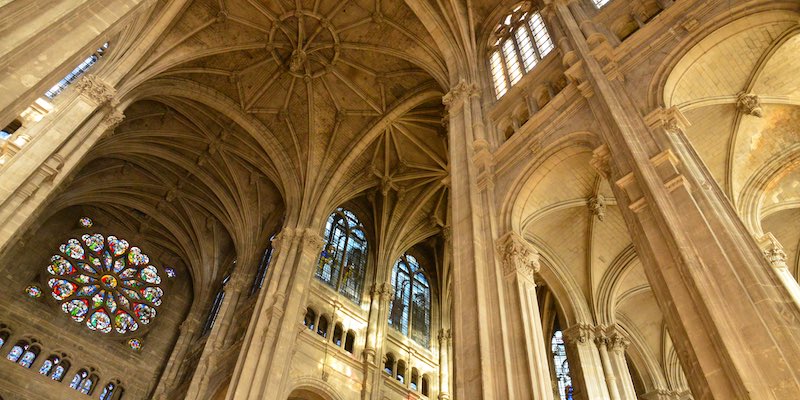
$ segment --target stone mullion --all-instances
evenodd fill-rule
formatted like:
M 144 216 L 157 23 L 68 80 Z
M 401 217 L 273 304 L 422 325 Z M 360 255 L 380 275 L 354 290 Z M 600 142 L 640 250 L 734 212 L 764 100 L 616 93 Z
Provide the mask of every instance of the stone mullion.
M 47 20 L 37 20 L 38 26 L 32 27 L 21 23 L 16 30 L 16 24 L 11 24 L 12 30 L 3 34 L 13 38 L 21 36 L 15 43 L 16 47 L 7 49 L 2 55 L 3 59 L 16 61 L 7 64 L 5 72 L 0 81 L 0 91 L 15 95 L 0 97 L 0 125 L 7 123 L 38 98 L 42 96 L 46 90 L 62 78 L 106 40 L 110 39 L 112 29 L 116 29 L 132 16 L 156 2 L 149 0 L 86 0 L 81 4 L 75 0 L 65 3 L 76 3 L 72 10 L 65 10 L 61 18 L 54 17 Z
M 787 398 L 800 397 L 800 334 L 796 321 L 800 319 L 800 313 L 787 291 L 768 270 L 767 263 L 720 188 L 683 134 L 681 125 L 686 122 L 659 109 L 643 118 L 621 82 L 613 61 L 602 65 L 590 49 L 573 16 L 563 3 L 555 3 L 556 10 L 580 56 L 580 61 L 569 74 L 589 101 L 603 128 L 602 133 L 607 146 L 596 150 L 594 164 L 611 179 L 613 189 L 652 288 L 661 307 L 695 398 Z M 755 348 L 759 351 L 742 352 L 741 348 Z M 755 332 L 771 332 L 766 336 Z
M 508 233 L 497 241 L 497 252 L 501 258 L 504 274 L 503 295 L 506 307 L 504 333 L 509 343 L 509 354 L 510 364 L 506 366 L 509 372 L 509 381 L 513 386 L 512 391 L 513 399 L 553 400 L 553 391 L 550 385 L 548 354 L 543 333 L 534 277 L 540 266 L 538 252 L 516 233 Z
M 598 349 L 594 342 L 594 326 L 582 324 L 577 324 L 563 331 L 565 341 L 568 351 L 568 363 L 570 367 L 570 373 L 573 383 L 575 398 L 582 400 L 610 400 L 610 395 L 605 380 L 602 363 Z
M 292 343 L 296 342 L 298 317 L 302 313 L 308 294 L 308 290 L 314 273 L 315 263 L 323 244 L 321 236 L 313 229 L 300 228 L 294 230 L 294 258 L 290 268 L 284 267 L 283 273 L 288 273 L 290 277 L 282 276 L 281 282 L 286 284 L 286 288 L 276 295 L 268 317 L 259 314 L 255 320 L 256 324 L 265 323 L 261 329 L 264 335 L 259 351 L 250 351 L 241 355 L 239 363 L 244 363 L 242 370 L 244 374 L 231 386 L 228 392 L 228 398 L 245 399 L 260 399 L 274 392 L 282 393 L 285 385 L 292 355 Z M 247 364 L 254 365 L 253 369 L 248 368 Z M 260 340 L 254 336 L 251 340 Z M 266 320 L 261 322 L 262 317 Z
M 388 317 L 389 303 L 393 294 L 391 285 L 388 283 L 374 285 L 371 294 L 371 300 L 367 334 L 365 347 L 362 361 L 364 366 L 365 380 L 362 392 L 362 400 L 373 398 L 381 395 L 383 383 L 381 376 L 381 372 L 383 368 L 382 362 L 385 351 L 384 342 L 379 342 L 377 338 L 387 338 Z

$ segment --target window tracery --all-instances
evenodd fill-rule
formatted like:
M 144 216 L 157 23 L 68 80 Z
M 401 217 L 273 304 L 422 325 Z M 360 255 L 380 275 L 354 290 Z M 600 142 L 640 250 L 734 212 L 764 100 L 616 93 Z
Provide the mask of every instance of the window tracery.
M 160 287 L 161 281 L 158 269 L 150 263 L 150 259 L 139 247 L 131 246 L 127 240 L 111 235 L 107 237 L 99 233 L 85 233 L 80 239 L 70 238 L 59 247 L 59 253 L 51 257 L 51 262 L 46 269 L 51 277 L 47 282 L 54 299 L 60 302 L 62 311 L 67 314 L 76 322 L 85 324 L 88 329 L 108 334 L 114 330 L 120 334 L 126 334 L 138 330 L 141 326 L 149 324 L 157 315 L 156 308 L 161 305 L 164 292 Z
M 360 304 L 366 267 L 368 245 L 364 228 L 354 213 L 343 208 L 339 208 L 330 215 L 326 225 L 325 236 L 325 244 L 319 258 L 316 274 L 317 279 L 330 286 L 355 303 Z
M 426 277 L 416 258 L 408 254 L 403 254 L 396 263 L 393 270 L 391 283 L 394 289 L 394 295 L 391 303 L 388 324 L 404 335 L 408 336 L 417 343 L 427 348 L 430 344 L 431 298 L 430 286 Z
M 500 98 L 514 85 L 520 81 L 523 75 L 531 71 L 541 59 L 553 50 L 554 46 L 540 12 L 526 2 L 515 6 L 511 13 L 505 16 L 495 28 L 490 38 L 489 45 L 489 55 L 490 71 L 494 86 L 496 98 Z

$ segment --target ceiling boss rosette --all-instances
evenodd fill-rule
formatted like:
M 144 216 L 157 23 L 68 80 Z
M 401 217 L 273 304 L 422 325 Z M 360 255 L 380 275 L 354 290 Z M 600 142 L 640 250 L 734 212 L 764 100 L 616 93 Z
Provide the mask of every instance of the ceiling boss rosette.
M 60 245 L 59 252 L 51 257 L 50 263 L 46 268 L 49 275 L 47 281 L 52 297 L 59 302 L 62 310 L 78 323 L 84 323 L 88 329 L 105 333 L 116 332 L 120 334 L 131 333 L 152 322 L 162 301 L 163 292 L 158 268 L 150 263 L 150 259 L 139 247 L 133 246 L 127 241 L 112 235 L 106 236 L 99 233 L 85 233 L 78 239 L 72 238 Z M 92 226 L 81 221 L 81 225 L 86 228 Z

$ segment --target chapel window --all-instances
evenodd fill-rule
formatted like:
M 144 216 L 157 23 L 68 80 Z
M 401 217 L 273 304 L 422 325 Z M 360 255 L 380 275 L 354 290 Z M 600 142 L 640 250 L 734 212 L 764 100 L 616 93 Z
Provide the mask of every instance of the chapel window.
M 563 332 L 557 326 L 551 339 L 551 349 L 553 356 L 554 368 L 558 386 L 558 392 L 561 400 L 573 400 L 573 388 L 570 374 L 569 365 L 567 359 L 566 348 L 563 336 Z
M 328 219 L 325 232 L 325 244 L 320 255 L 316 272 L 317 279 L 330 286 L 355 303 L 360 303 L 366 269 L 367 257 L 367 242 L 364 228 L 354 213 L 339 207 Z
M 523 75 L 531 71 L 554 47 L 540 12 L 527 3 L 522 3 L 515 6 L 512 12 L 504 17 L 497 26 L 490 37 L 488 58 L 490 66 L 490 71 L 494 86 L 496 98 L 500 98 L 514 85 L 520 81 Z
M 408 336 L 417 343 L 427 348 L 430 344 L 431 302 L 431 292 L 428 280 L 415 257 L 405 253 L 396 262 L 393 270 L 391 283 L 394 289 L 394 295 L 391 303 L 388 324 L 404 335 Z
M 78 238 L 71 238 L 59 246 L 57 253 L 52 256 L 46 270 L 49 275 L 48 283 L 52 297 L 61 304 L 61 308 L 74 322 L 82 323 L 90 330 L 108 334 L 113 331 L 121 335 L 136 331 L 142 326 L 150 324 L 157 314 L 156 309 L 162 304 L 161 271 L 139 247 L 133 246 L 126 240 L 112 235 L 108 236 L 98 233 L 87 232 Z M 91 220 L 84 217 L 80 222 L 84 228 L 92 228 Z
M 46 98 L 52 99 L 62 92 L 71 84 L 87 72 L 99 59 L 103 57 L 109 46 L 109 42 L 106 42 L 92 54 L 85 59 L 68 74 L 45 93 Z
M 223 279 L 220 287 L 215 296 L 214 301 L 208 315 L 202 334 L 204 336 L 209 333 L 210 333 L 215 323 L 217 317 L 219 313 L 221 306 L 225 296 L 224 288 L 230 279 L 230 274 L 227 274 Z

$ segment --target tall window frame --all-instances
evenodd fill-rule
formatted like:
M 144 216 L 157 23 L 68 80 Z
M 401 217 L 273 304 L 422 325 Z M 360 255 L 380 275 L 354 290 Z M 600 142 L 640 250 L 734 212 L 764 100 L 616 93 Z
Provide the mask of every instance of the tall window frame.
M 553 50 L 554 46 L 549 31 L 539 10 L 535 8 L 528 1 L 515 5 L 511 12 L 503 17 L 490 35 L 487 59 L 495 93 L 496 99 L 500 99 L 516 84 Z
M 360 305 L 366 275 L 368 254 L 368 243 L 365 229 L 354 212 L 339 207 L 328 218 L 325 231 L 325 242 L 319 258 L 315 275 L 317 279 L 335 290 L 355 303 Z
M 232 274 L 228 273 L 223 279 L 220 287 L 216 294 L 210 310 L 205 323 L 203 329 L 201 336 L 205 336 L 210 333 L 214 326 L 223 302 L 225 295 L 225 287 L 230 280 Z M 235 265 L 235 259 L 234 262 Z
M 553 360 L 554 368 L 560 400 L 573 400 L 573 395 L 574 389 L 571 377 L 565 342 L 562 330 L 557 325 L 551 337 L 551 349 Z
M 393 329 L 410 338 L 420 345 L 426 348 L 430 348 L 430 338 L 432 315 L 432 300 L 430 282 L 423 269 L 415 257 L 405 252 L 395 263 L 392 273 L 391 282 L 394 292 L 390 306 L 390 310 L 388 318 L 388 323 Z

